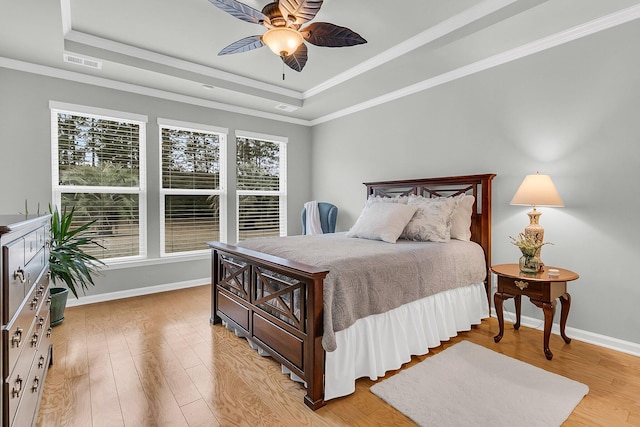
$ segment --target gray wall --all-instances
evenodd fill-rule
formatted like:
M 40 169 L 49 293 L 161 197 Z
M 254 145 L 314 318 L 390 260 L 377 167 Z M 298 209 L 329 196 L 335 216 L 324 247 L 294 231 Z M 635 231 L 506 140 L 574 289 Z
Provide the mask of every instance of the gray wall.
M 640 108 L 640 62 L 634 42 L 640 35 L 640 24 L 633 22 L 445 85 L 308 129 L 303 127 L 0 68 L 0 213 L 23 211 L 24 199 L 46 206 L 51 196 L 49 99 L 148 115 L 148 202 L 149 256 L 158 255 L 158 159 L 156 117 L 202 123 L 240 129 L 289 137 L 289 234 L 300 233 L 299 208 L 309 198 L 334 202 L 340 207 L 338 228 L 345 231 L 354 223 L 365 199 L 363 181 L 494 172 L 498 175 L 494 182 L 493 263 L 515 262 L 520 254 L 508 239 L 527 225 L 527 208 L 508 205 L 524 175 L 537 172 L 550 174 L 565 202 L 566 208 L 541 208 L 547 240 L 555 244 L 543 247 L 542 258 L 546 264 L 561 266 L 578 272 L 582 277 L 569 285 L 573 300 L 568 326 L 640 344 L 640 317 L 636 315 L 640 289 L 633 267 L 640 254 L 635 216 L 640 207 L 637 195 L 640 123 L 636 115 Z M 105 271 L 93 294 L 209 277 L 208 262 L 202 260 Z M 522 314 L 542 319 L 540 311 L 525 301 Z M 230 221 L 236 207 L 229 203 Z
M 635 268 L 640 258 L 640 235 L 637 218 L 640 205 L 637 188 L 640 162 L 640 72 L 640 59 L 635 41 L 640 37 L 640 23 L 634 22 L 389 103 L 313 127 L 313 198 L 331 201 L 339 206 L 338 229 L 347 230 L 356 220 L 365 199 L 364 181 L 485 173 L 495 172 L 493 208 L 493 264 L 517 262 L 520 252 L 508 241 L 528 224 L 527 208 L 508 204 L 525 175 L 539 172 L 551 175 L 565 204 L 565 208 L 540 208 L 546 240 L 555 243 L 542 248 L 542 259 L 546 264 L 567 268 L 580 273 L 580 279 L 569 284 L 572 304 L 567 326 L 640 344 L 640 318 L 637 314 L 640 297 L 640 285 Z M 523 315 L 543 319 L 541 311 L 526 300 L 523 304 Z M 506 310 L 514 311 L 512 300 L 504 304 Z
M 35 213 L 37 202 L 45 212 L 51 199 L 51 134 L 49 100 L 147 115 L 147 178 L 148 186 L 147 209 L 149 258 L 159 258 L 159 157 L 157 117 L 225 127 L 229 128 L 229 156 L 228 169 L 230 176 L 235 173 L 233 134 L 235 129 L 288 137 L 288 200 L 289 234 L 300 234 L 301 228 L 299 217 L 301 207 L 310 197 L 311 130 L 307 127 L 212 109 L 27 73 L 0 68 L 0 186 L 0 214 L 24 212 L 24 200 L 29 200 L 29 211 Z M 102 276 L 97 278 L 97 286 L 89 291 L 88 296 L 149 286 L 177 283 L 210 277 L 210 269 L 208 259 L 163 263 L 147 266 L 129 268 L 105 269 Z M 235 241 L 235 193 L 230 191 L 228 197 L 229 241 Z

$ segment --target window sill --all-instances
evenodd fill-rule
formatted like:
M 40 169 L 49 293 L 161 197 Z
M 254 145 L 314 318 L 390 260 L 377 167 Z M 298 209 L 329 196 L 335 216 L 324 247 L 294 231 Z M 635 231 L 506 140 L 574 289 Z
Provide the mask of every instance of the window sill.
M 102 270 L 115 270 L 129 268 L 145 267 L 162 264 L 206 260 L 210 259 L 210 253 L 206 251 L 206 253 L 183 255 L 166 256 L 166 257 L 140 259 L 123 261 L 118 261 L 111 263 L 105 260 L 105 266 L 102 267 Z

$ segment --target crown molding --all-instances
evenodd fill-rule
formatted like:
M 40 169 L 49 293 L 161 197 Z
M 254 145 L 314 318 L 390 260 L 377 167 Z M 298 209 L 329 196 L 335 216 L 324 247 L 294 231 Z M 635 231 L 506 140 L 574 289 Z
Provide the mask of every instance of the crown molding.
M 640 5 L 636 5 L 585 23 L 489 57 L 405 87 L 312 120 L 310 121 L 312 126 L 323 123 L 399 99 L 476 73 L 523 58 L 560 45 L 615 27 L 640 18 Z
M 310 121 L 238 106 L 175 93 L 117 81 L 71 71 L 25 62 L 4 57 L 0 57 L 0 67 L 35 74 L 103 87 L 173 101 L 241 114 L 304 126 L 310 126 Z
M 636 5 L 534 41 L 439 75 L 371 99 L 311 120 L 299 119 L 238 106 L 208 100 L 204 99 L 112 80 L 46 66 L 0 57 L 0 67 L 95 85 L 195 105 L 305 126 L 314 126 L 377 106 L 492 68 L 599 32 L 640 18 L 640 5 Z M 75 37 L 91 36 L 72 31 Z M 70 0 L 62 0 L 64 12 L 64 4 Z M 199 66 L 210 70 L 208 67 Z
M 72 29 L 71 6 L 71 0 L 60 0 L 61 6 L 63 38 L 70 41 L 128 56 L 171 67 L 192 72 L 260 90 L 285 96 L 303 101 L 303 94 L 299 91 L 283 88 L 279 86 L 240 76 L 210 67 L 151 51 L 78 31 Z
M 179 59 L 171 56 L 161 54 L 122 43 L 74 30 L 71 30 L 63 37 L 67 40 L 78 43 L 132 57 L 163 65 L 182 70 L 188 71 L 264 91 L 278 94 L 292 98 L 302 100 L 303 96 L 301 92 L 284 88 L 216 69 L 214 68 Z
M 295 91 L 226 72 L 217 69 L 187 61 L 78 31 L 72 29 L 70 0 L 61 0 L 62 10 L 63 32 L 65 40 L 71 41 L 160 64 L 220 79 L 233 83 L 290 97 L 296 99 L 305 100 L 391 61 L 413 50 L 449 34 L 520 0 L 487 0 L 430 28 L 421 33 L 342 73 L 304 92 Z
M 67 35 L 72 29 L 71 22 L 71 9 L 70 0 L 61 0 L 60 2 L 61 6 L 61 10 L 62 28 L 63 37 Z
M 426 30 L 352 68 L 302 93 L 305 99 L 309 98 L 378 67 L 422 46 L 432 42 L 466 26 L 499 10 L 514 3 L 519 0 L 485 0 L 485 1 Z

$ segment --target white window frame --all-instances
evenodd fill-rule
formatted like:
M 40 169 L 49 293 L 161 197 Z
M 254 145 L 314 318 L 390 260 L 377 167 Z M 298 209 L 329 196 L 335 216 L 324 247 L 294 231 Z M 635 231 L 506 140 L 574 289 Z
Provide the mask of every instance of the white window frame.
M 218 195 L 220 202 L 219 234 L 220 241 L 227 242 L 227 223 L 226 219 L 227 201 L 227 172 L 226 174 L 228 128 L 174 120 L 161 118 L 157 118 L 158 129 L 159 151 L 159 186 L 160 192 L 159 196 L 160 210 L 160 256 L 164 258 L 175 257 L 181 257 L 209 253 L 208 249 L 167 253 L 165 241 L 165 195 Z M 220 146 L 220 174 L 219 178 L 220 188 L 216 190 L 180 189 L 169 189 L 163 188 L 162 151 L 162 130 L 163 128 L 204 133 L 216 134 L 219 138 Z
M 146 125 L 149 118 L 145 115 L 100 108 L 53 101 L 49 101 L 49 107 L 51 112 L 52 182 L 52 199 L 54 204 L 60 208 L 62 194 L 78 192 L 83 193 L 111 193 L 138 194 L 139 221 L 138 225 L 139 233 L 139 254 L 134 256 L 107 258 L 102 260 L 107 266 L 147 258 L 147 206 L 146 201 L 147 197 L 146 168 Z M 78 186 L 74 185 L 59 185 L 58 128 L 58 113 L 76 115 L 106 120 L 125 121 L 139 125 L 139 187 Z
M 288 137 L 277 136 L 247 131 L 236 130 L 235 134 L 234 143 L 237 148 L 237 138 L 243 138 L 252 139 L 275 143 L 279 143 L 280 147 L 279 157 L 280 163 L 279 191 L 249 190 L 240 190 L 236 188 L 236 240 L 239 241 L 240 231 L 239 217 L 240 215 L 240 196 L 245 195 L 275 195 L 279 196 L 279 222 L 280 236 L 287 236 L 287 207 L 288 203 L 287 198 L 287 151 Z

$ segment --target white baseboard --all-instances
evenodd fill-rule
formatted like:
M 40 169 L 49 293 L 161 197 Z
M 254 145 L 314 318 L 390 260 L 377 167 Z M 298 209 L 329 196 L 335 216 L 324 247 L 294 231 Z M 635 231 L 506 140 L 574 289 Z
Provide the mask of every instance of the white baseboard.
M 187 288 L 204 285 L 210 283 L 210 278 L 199 279 L 134 289 L 87 296 L 83 296 L 77 299 L 71 298 L 67 301 L 67 306 L 71 307 L 145 295 Z M 640 344 L 626 341 L 582 330 L 576 328 L 566 327 L 565 330 L 568 336 L 577 340 L 640 357 Z M 521 325 L 527 327 L 540 330 L 544 330 L 544 324 L 543 320 L 538 319 L 526 316 L 521 316 Z M 515 313 L 504 311 L 505 321 L 515 322 Z M 560 335 L 559 324 L 553 323 L 552 328 L 552 334 Z M 491 316 L 496 317 L 495 308 L 491 308 Z
M 565 331 L 568 336 L 573 339 L 636 356 L 640 356 L 640 344 L 622 340 L 566 326 Z M 521 325 L 531 328 L 540 330 L 544 330 L 544 321 L 540 319 L 525 316 L 521 316 Z M 515 313 L 504 311 L 505 320 L 515 323 Z M 556 335 L 560 335 L 559 323 L 553 323 L 551 332 Z M 491 308 L 491 316 L 496 317 L 495 308 Z
M 71 307 L 108 301 L 139 296 L 175 290 L 205 285 L 210 283 L 210 278 L 203 278 L 186 281 L 153 286 L 139 288 L 128 290 L 86 296 L 82 296 L 77 299 L 73 298 L 69 298 L 67 302 L 67 307 Z

